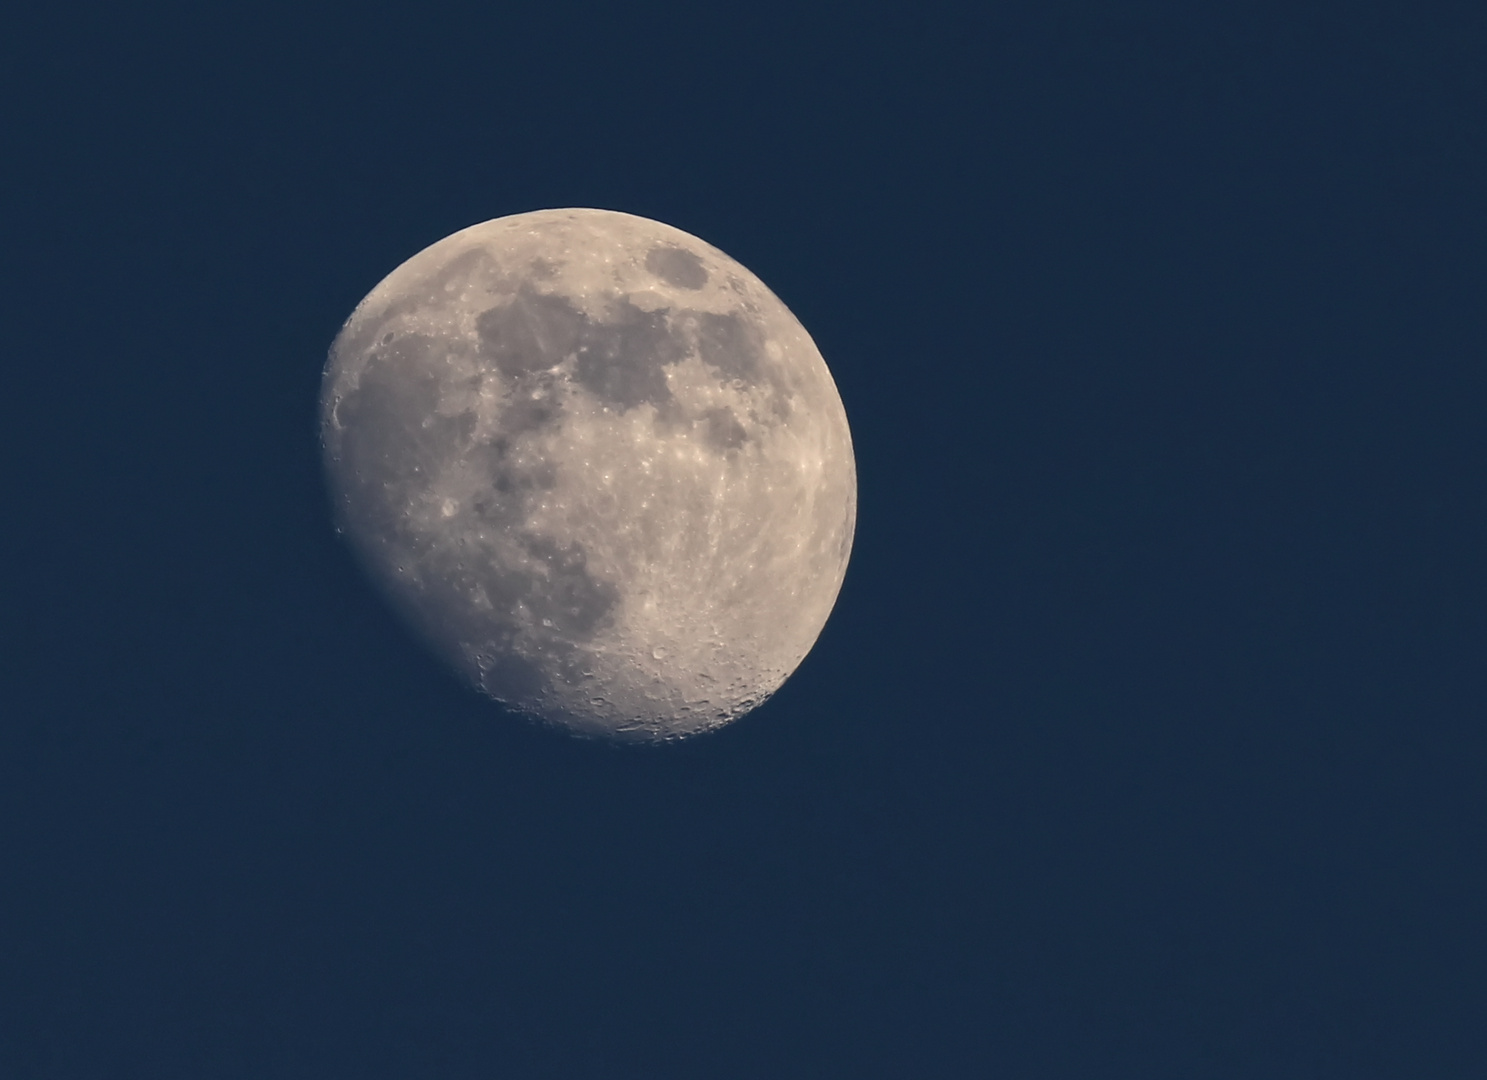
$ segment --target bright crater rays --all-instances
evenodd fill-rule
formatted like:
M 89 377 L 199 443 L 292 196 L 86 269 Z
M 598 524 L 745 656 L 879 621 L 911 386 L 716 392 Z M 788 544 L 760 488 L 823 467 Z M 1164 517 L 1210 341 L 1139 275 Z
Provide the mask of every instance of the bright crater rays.
M 338 517 L 366 566 L 395 604 L 473 685 L 514 709 L 585 734 L 642 740 L 679 738 L 728 723 L 772 695 L 811 649 L 834 604 L 849 558 L 855 521 L 855 468 L 845 412 L 824 361 L 800 323 L 754 275 L 718 249 L 662 223 L 617 212 L 573 208 L 514 215 L 465 229 L 427 248 L 395 270 L 358 305 L 333 345 L 322 388 L 322 439 Z

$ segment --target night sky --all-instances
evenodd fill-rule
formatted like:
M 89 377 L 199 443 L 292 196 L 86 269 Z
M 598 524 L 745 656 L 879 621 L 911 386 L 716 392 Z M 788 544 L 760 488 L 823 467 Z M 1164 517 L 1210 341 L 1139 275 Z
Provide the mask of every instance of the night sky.
M 1487 1076 L 1487 6 L 1064 4 L 992 4 L 403 5 L 35 5 L 0 34 L 0 306 L 5 342 L 0 418 L 0 1078 L 24 1080 L 903 1078 L 1326 1080 Z M 334 532 L 320 464 L 316 400 L 328 345 L 358 300 L 399 262 L 458 228 L 506 214 L 562 205 L 610 208 L 664 220 L 720 247 L 759 275 L 801 319 L 828 360 L 852 425 L 860 487 L 855 553 L 836 609 L 814 650 L 772 701 L 721 732 L 659 749 L 587 742 L 519 720 L 462 686 L 386 606 Z

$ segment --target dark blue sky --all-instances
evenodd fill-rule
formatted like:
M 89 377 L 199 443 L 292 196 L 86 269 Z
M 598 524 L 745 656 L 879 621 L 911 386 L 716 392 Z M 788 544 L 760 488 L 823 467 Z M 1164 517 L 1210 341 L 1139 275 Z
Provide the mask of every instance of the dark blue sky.
M 907 1077 L 1333 1079 L 1476 1076 L 1487 1058 L 1487 795 L 1487 426 L 1487 17 L 1479 4 L 1281 5 L 1012 5 L 566 5 L 334 10 L 318 4 L 51 9 L 0 34 L 0 309 L 6 327 L 0 777 L 0 1075 L 28 1080 Z M 325 350 L 354 303 L 400 260 L 459 227 L 504 214 L 567 204 L 625 210 L 686 228 L 743 261 L 790 305 L 828 357 L 854 429 L 861 489 L 856 552 L 835 616 L 800 670 L 768 706 L 717 735 L 662 749 L 616 749 L 525 726 L 460 687 L 382 605 L 332 532 L 316 446 L 316 399 Z

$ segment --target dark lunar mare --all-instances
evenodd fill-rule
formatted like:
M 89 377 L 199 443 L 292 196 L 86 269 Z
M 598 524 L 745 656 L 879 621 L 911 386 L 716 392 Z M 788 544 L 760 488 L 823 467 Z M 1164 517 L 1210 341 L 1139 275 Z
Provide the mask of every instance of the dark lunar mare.
M 356 388 L 333 404 L 334 426 L 326 425 L 336 467 L 333 478 L 342 490 L 342 510 L 359 518 L 353 534 L 389 538 L 414 548 L 421 540 L 409 531 L 406 510 L 414 493 L 422 489 L 430 471 L 468 442 L 476 422 L 472 413 L 441 417 L 436 410 L 445 388 L 427 358 L 442 347 L 438 339 L 408 334 L 374 350 L 368 358 Z
M 755 383 L 760 373 L 762 354 L 762 341 L 758 329 L 735 314 L 720 314 L 708 312 L 691 312 L 687 314 L 694 323 L 698 352 L 703 361 L 727 379 L 739 379 L 749 384 Z
M 687 353 L 685 343 L 672 333 L 664 311 L 647 312 L 625 301 L 616 304 L 613 318 L 590 325 L 577 354 L 576 376 L 579 382 L 603 401 L 627 410 L 649 402 L 661 410 L 673 401 L 663 368 L 683 360 Z
M 748 439 L 748 434 L 731 409 L 724 407 L 719 407 L 707 411 L 703 416 L 705 441 L 716 450 L 724 453 L 740 448 Z
M 481 358 L 517 382 L 536 373 L 551 370 L 571 356 L 576 358 L 575 374 L 578 382 L 604 402 L 626 410 L 647 403 L 663 409 L 672 399 L 663 368 L 683 360 L 688 352 L 686 340 L 671 330 L 665 311 L 648 312 L 621 298 L 613 301 L 607 319 L 590 319 L 564 298 L 539 293 L 524 287 L 506 304 L 486 310 L 477 319 Z
M 694 253 L 678 247 L 664 245 L 653 248 L 648 252 L 645 262 L 646 269 L 671 286 L 692 290 L 699 290 L 708 282 L 709 276 L 699 257 Z
M 488 442 L 474 441 L 475 413 L 441 416 L 437 406 L 450 388 L 440 374 L 446 342 L 422 335 L 407 335 L 373 347 L 356 388 L 332 406 L 338 424 L 326 426 L 338 507 L 347 529 L 393 600 L 447 656 L 478 641 L 480 682 L 489 693 L 513 705 L 536 704 L 551 678 L 581 679 L 580 646 L 602 628 L 620 599 L 617 588 L 588 574 L 586 554 L 577 543 L 562 544 L 527 528 L 530 498 L 556 486 L 554 466 L 535 455 L 519 452 L 526 436 L 558 420 L 561 411 L 550 399 L 531 401 L 530 388 L 552 380 L 530 357 L 498 352 L 489 358 L 506 373 L 518 376 L 502 417 L 502 436 Z M 459 460 L 486 480 L 485 488 L 432 533 L 418 529 L 411 509 L 428 502 L 441 466 Z M 538 303 L 537 311 L 550 317 L 517 323 L 519 330 L 535 321 L 540 331 L 550 331 L 566 313 Z M 504 555 L 514 545 L 526 559 L 514 567 Z

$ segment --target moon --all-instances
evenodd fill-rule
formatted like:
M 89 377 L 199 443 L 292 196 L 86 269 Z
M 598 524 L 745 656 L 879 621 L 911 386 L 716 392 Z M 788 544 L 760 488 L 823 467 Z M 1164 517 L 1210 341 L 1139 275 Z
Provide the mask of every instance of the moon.
M 458 231 L 411 257 L 379 283 L 354 310 L 332 345 L 322 384 L 320 437 L 339 528 L 393 604 L 473 687 L 518 712 L 588 736 L 664 742 L 720 727 L 758 706 L 779 688 L 816 642 L 841 588 L 856 528 L 856 470 L 847 416 L 824 359 L 799 321 L 759 279 L 728 255 L 686 232 L 644 217 L 598 209 L 555 209 L 499 218 Z

